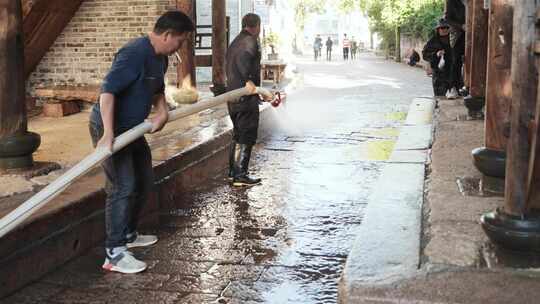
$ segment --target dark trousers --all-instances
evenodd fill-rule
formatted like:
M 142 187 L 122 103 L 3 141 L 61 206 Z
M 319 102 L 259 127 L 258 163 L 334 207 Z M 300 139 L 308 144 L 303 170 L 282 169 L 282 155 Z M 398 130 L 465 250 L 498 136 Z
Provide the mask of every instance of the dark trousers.
M 233 124 L 233 137 L 234 141 L 240 144 L 253 145 L 256 143 L 258 133 L 259 117 L 259 111 L 258 107 L 251 109 L 237 109 L 229 105 L 229 115 Z
M 349 48 L 343 48 L 343 56 L 344 60 L 348 60 L 349 54 Z
M 445 96 L 446 92 L 450 89 L 451 89 L 451 81 L 446 77 L 442 77 L 436 74 L 439 74 L 437 73 L 433 73 L 432 78 L 432 82 L 434 94 L 434 96 Z
M 148 199 L 154 180 L 151 158 L 151 151 L 145 138 L 143 136 L 122 149 L 103 162 L 102 165 L 106 175 L 106 184 L 105 189 L 107 194 L 105 210 L 106 233 L 105 248 L 111 248 L 123 246 L 134 238 L 141 209 Z M 94 147 L 103 135 L 103 126 L 99 114 L 93 111 L 91 117 L 89 124 L 89 129 Z
M 448 71 L 437 71 L 435 68 L 432 76 L 432 80 L 434 93 L 435 96 L 444 96 L 448 90 L 454 89 L 459 90 L 463 85 L 463 77 L 462 73 L 463 63 L 461 58 L 457 58 L 451 62 L 446 68 L 451 69 Z
M 330 61 L 331 61 L 332 51 L 332 49 L 331 48 L 327 48 L 326 55 L 327 53 L 327 60 Z

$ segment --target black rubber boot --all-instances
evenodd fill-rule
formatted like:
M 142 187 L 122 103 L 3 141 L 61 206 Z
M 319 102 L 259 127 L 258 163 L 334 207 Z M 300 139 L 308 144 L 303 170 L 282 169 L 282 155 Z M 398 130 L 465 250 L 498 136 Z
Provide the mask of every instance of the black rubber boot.
M 241 187 L 242 186 L 249 186 L 257 184 L 261 182 L 261 178 L 251 178 L 248 174 L 249 163 L 252 150 L 252 146 L 244 144 L 239 144 L 239 154 L 235 166 L 236 171 L 235 176 L 233 180 L 233 186 Z
M 231 144 L 231 145 L 229 153 L 229 167 L 228 178 L 232 180 L 234 178 L 235 174 L 235 163 L 236 157 L 237 145 L 236 141 L 233 140 Z

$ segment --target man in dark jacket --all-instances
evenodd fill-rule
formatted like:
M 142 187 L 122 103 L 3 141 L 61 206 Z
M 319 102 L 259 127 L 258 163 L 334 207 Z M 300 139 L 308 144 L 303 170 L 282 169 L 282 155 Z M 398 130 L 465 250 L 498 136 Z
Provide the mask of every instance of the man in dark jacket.
M 332 50 L 333 42 L 331 38 L 329 36 L 326 42 L 326 48 L 327 60 L 330 61 L 331 61 L 332 54 Z
M 407 64 L 411 66 L 416 66 L 416 63 L 420 61 L 420 56 L 417 51 L 413 48 L 411 51 L 409 58 L 409 60 Z
M 231 147 L 229 161 L 229 177 L 233 178 L 233 186 L 246 186 L 260 183 L 262 179 L 256 178 L 251 178 L 248 174 L 248 168 L 253 146 L 256 142 L 258 130 L 259 118 L 259 109 L 260 99 L 258 95 L 243 96 L 238 103 L 228 103 L 229 114 L 233 124 L 233 141 Z M 261 56 L 260 45 L 258 39 L 260 31 L 260 16 L 251 13 L 244 16 L 242 20 L 242 30 L 228 48 L 226 61 L 227 87 L 229 91 L 240 88 L 245 86 L 248 81 L 253 82 L 256 86 L 260 86 Z
M 435 35 L 427 43 L 422 51 L 422 55 L 424 60 L 430 63 L 433 72 L 432 77 L 434 96 L 444 96 L 448 90 L 451 97 L 456 97 L 457 91 L 463 84 L 461 71 L 463 62 L 462 58 L 464 51 L 464 35 L 460 35 L 452 44 L 450 37 L 450 25 L 445 19 L 441 19 L 437 25 Z M 441 58 L 444 58 L 444 64 L 441 63 Z

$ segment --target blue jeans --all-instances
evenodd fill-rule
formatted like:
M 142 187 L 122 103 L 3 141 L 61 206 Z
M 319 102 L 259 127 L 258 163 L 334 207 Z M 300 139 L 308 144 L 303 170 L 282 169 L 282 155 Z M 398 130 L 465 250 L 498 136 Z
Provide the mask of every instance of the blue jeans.
M 106 175 L 106 181 L 105 190 L 107 195 L 105 211 L 106 229 L 106 233 L 105 248 L 111 248 L 125 246 L 126 243 L 133 240 L 136 236 L 138 220 L 142 207 L 146 202 L 152 189 L 154 179 L 151 158 L 151 152 L 146 140 L 143 136 L 122 149 L 103 162 L 102 165 Z M 103 134 L 103 125 L 99 111 L 92 111 L 89 124 L 89 129 L 94 148 Z

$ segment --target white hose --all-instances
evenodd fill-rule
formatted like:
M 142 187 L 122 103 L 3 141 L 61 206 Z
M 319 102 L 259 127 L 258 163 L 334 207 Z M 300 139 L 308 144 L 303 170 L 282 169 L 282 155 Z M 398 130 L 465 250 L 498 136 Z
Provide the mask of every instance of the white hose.
M 0 238 L 4 236 L 37 211 L 69 186 L 73 181 L 86 173 L 93 167 L 101 162 L 130 143 L 152 130 L 152 125 L 149 121 L 145 121 L 128 131 L 115 138 L 112 149 L 112 153 L 105 148 L 98 148 L 47 186 L 4 217 L 0 219 Z M 258 94 L 269 97 L 273 96 L 268 90 L 248 84 L 246 87 L 234 90 L 218 96 L 209 98 L 192 105 L 188 106 L 169 112 L 169 121 L 173 121 L 188 116 L 224 103 L 237 101 L 241 97 L 247 95 Z

